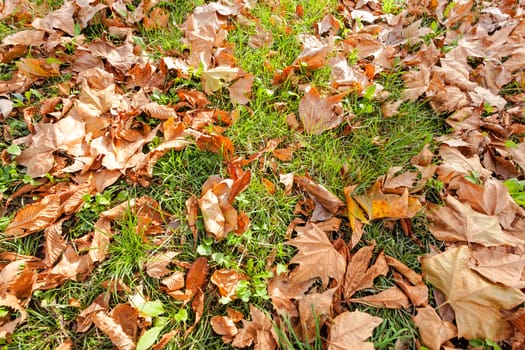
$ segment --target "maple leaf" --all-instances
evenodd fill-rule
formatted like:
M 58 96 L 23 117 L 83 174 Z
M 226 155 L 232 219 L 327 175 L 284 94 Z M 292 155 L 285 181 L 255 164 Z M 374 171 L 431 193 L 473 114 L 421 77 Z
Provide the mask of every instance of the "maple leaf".
M 314 87 L 310 87 L 305 90 L 305 94 L 301 99 L 299 105 L 299 116 L 306 132 L 315 135 L 319 134 L 327 130 L 332 129 L 338 126 L 342 123 L 343 119 L 342 113 L 336 110 L 336 104 L 340 102 L 344 94 L 340 94 L 327 97 L 321 97 Z
M 389 193 L 384 192 L 382 179 L 381 178 L 369 189 L 368 189 L 364 195 L 355 195 L 353 197 L 367 213 L 369 220 L 381 218 L 388 218 L 395 219 L 410 218 L 416 215 L 421 207 L 421 205 L 416 197 L 409 195 L 407 187 L 404 187 L 401 194 Z
M 297 306 L 294 300 L 298 300 L 302 298 L 313 283 L 311 280 L 300 283 L 292 283 L 288 276 L 277 275 L 268 282 L 268 294 L 271 298 L 273 305 L 273 307 L 280 316 L 298 317 L 299 315 L 297 310 Z
M 469 248 L 463 245 L 449 248 L 443 253 L 428 257 L 424 257 L 422 261 L 422 267 L 425 278 L 434 286 L 444 293 L 448 303 L 455 311 L 458 336 L 468 339 L 485 338 L 491 339 L 496 341 L 505 339 L 512 334 L 512 328 L 500 313 L 500 309 L 510 309 L 525 301 L 525 294 L 514 288 L 500 285 L 490 282 L 469 267 Z
M 476 211 L 467 203 L 463 203 L 452 196 L 446 196 L 445 201 L 446 205 L 433 211 L 426 213 L 432 223 L 429 229 L 436 238 L 450 242 L 464 242 L 477 243 L 486 246 L 509 245 L 523 245 L 523 241 L 519 238 L 503 231 L 496 216 L 485 215 Z
M 432 350 L 440 350 L 443 343 L 457 335 L 457 329 L 452 323 L 441 320 L 441 319 L 433 308 L 429 306 L 421 308 L 417 308 L 417 315 L 413 317 L 413 320 L 419 330 L 419 331 L 423 344 L 427 346 Z
M 523 271 L 525 267 L 525 256 L 522 250 L 515 247 L 501 246 L 495 247 L 473 247 L 471 253 L 470 267 L 481 275 L 493 282 L 519 289 L 525 288 L 525 281 L 522 280 Z
M 352 257 L 347 267 L 343 285 L 343 294 L 346 299 L 348 299 L 357 291 L 365 288 L 369 288 L 373 287 L 373 282 L 375 278 L 381 275 L 385 276 L 388 272 L 388 267 L 383 253 L 382 252 L 378 255 L 374 264 L 369 268 L 370 263 L 375 245 L 366 246 L 358 250 Z
M 255 77 L 250 74 L 246 74 L 237 80 L 227 88 L 230 94 L 230 98 L 234 104 L 242 104 L 242 105 L 246 104 L 250 101 L 249 96 L 251 94 L 252 86 Z
M 323 230 L 319 229 L 314 223 L 308 223 L 306 226 L 296 227 L 297 237 L 294 239 L 284 243 L 295 246 L 300 251 L 291 259 L 290 264 L 300 264 L 290 275 L 291 283 L 299 283 L 316 278 L 321 278 L 323 288 L 327 287 L 330 277 L 335 279 L 339 284 L 343 279 L 346 263 L 344 257 L 335 249 Z
M 254 349 L 261 350 L 272 350 L 276 348 L 275 336 L 273 334 L 273 325 L 271 320 L 261 311 L 251 304 L 250 305 L 250 312 L 252 321 L 243 320 L 243 327 L 235 336 L 232 343 L 233 347 L 246 347 L 253 344 L 255 345 Z
M 371 350 L 375 349 L 373 343 L 367 342 L 365 340 L 372 336 L 373 329 L 383 322 L 381 318 L 372 316 L 366 313 L 359 311 L 350 312 L 346 311 L 337 316 L 333 321 L 330 331 L 328 346 L 328 350 L 345 350 L 350 349 Z
M 296 176 L 294 178 L 294 182 L 305 190 L 310 196 L 316 204 L 311 220 L 316 221 L 326 220 L 331 216 L 337 214 L 339 210 L 345 206 L 345 203 L 341 201 L 338 197 L 334 195 L 323 186 L 316 183 L 307 177 L 305 176 Z
M 324 293 L 311 293 L 299 299 L 298 308 L 302 334 L 302 339 L 312 342 L 315 340 L 316 330 L 321 329 L 324 325 L 327 319 L 332 318 L 332 307 L 333 297 L 338 287 L 327 289 Z

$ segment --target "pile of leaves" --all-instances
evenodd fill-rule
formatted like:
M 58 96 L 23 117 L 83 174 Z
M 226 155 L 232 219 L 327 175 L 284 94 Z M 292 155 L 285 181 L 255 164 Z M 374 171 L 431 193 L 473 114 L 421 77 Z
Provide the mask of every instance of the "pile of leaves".
M 358 184 L 347 184 L 344 201 L 305 174 L 278 173 L 286 192 L 303 195 L 296 209 L 297 219 L 290 224 L 288 244 L 298 249 L 285 272 L 271 266 L 274 277 L 267 282 L 272 312 L 271 316 L 250 304 L 250 317 L 231 309 L 210 319 L 214 331 L 234 347 L 254 346 L 260 349 L 290 348 L 283 340 L 283 332 L 309 343 L 324 335 L 327 349 L 373 349 L 367 340 L 383 319 L 358 310 L 358 304 L 377 308 L 412 309 L 422 344 L 432 350 L 461 347 L 461 339 L 489 339 L 519 350 L 525 343 L 524 279 L 525 219 L 522 178 L 525 165 L 523 69 L 525 64 L 523 5 L 505 1 L 407 1 L 407 8 L 396 14 L 386 13 L 378 1 L 340 1 L 337 16 L 330 14 L 314 25 L 315 35 L 302 35 L 303 50 L 292 64 L 274 73 L 275 86 L 288 82 L 303 92 L 297 115 L 287 116 L 288 125 L 297 132 L 318 135 L 341 126 L 358 127 L 358 123 L 339 103 L 350 94 L 381 102 L 384 117 L 395 117 L 402 102 L 426 100 L 437 113 L 446 113 L 451 133 L 436 140 L 440 144 L 436 156 L 426 148 L 412 160 L 409 172 L 394 167 L 363 193 L 356 190 Z M 249 104 L 254 76 L 238 67 L 232 47 L 226 41 L 229 26 L 253 21 L 250 1 L 211 3 L 197 7 L 181 26 L 187 50 L 155 59 L 133 41 L 140 25 L 149 30 L 166 26 L 170 15 L 154 1 L 142 1 L 133 9 L 125 0 L 107 1 L 72 0 L 41 17 L 32 17 L 36 5 L 24 0 L 5 0 L 0 18 L 17 20 L 28 28 L 3 38 L 0 56 L 3 63 L 17 63 L 11 78 L 0 83 L 2 119 L 15 114 L 23 119 L 29 134 L 15 140 L 7 129 L 3 137 L 12 145 L 2 151 L 2 162 L 22 165 L 32 180 L 3 200 L 7 207 L 19 209 L 3 234 L 16 239 L 44 231 L 42 257 L 26 256 L 7 251 L 1 252 L 0 305 L 10 311 L 0 321 L 0 338 L 9 338 L 26 317 L 33 292 L 58 287 L 68 280 L 83 281 L 89 279 L 96 266 L 108 258 L 108 245 L 115 235 L 114 224 L 130 213 L 137 219 L 137 234 L 145 239 L 170 232 L 171 214 L 161 209 L 155 200 L 146 196 L 120 204 L 101 213 L 90 234 L 67 240 L 62 228 L 84 205 L 86 196 L 100 193 L 123 177 L 130 184 L 150 185 L 153 165 L 167 152 L 193 146 L 222 155 L 229 178 L 213 175 L 203 184 L 201 195 L 187 197 L 187 224 L 198 241 L 198 221 L 202 220 L 207 235 L 220 242 L 228 233 L 243 234 L 251 222 L 248 215 L 235 209 L 235 197 L 250 185 L 249 165 L 268 152 L 285 162 L 295 149 L 279 148 L 280 140 L 268 140 L 265 149 L 240 157 L 225 132 L 238 118 L 237 112 L 212 109 L 208 97 L 226 89 L 233 105 Z M 116 280 L 117 290 L 127 292 L 130 301 L 110 306 L 110 287 L 78 315 L 76 332 L 85 332 L 93 325 L 105 333 L 118 349 L 163 348 L 177 333 L 162 334 L 162 307 Z M 240 284 L 249 277 L 234 269 L 211 269 L 205 256 L 190 263 L 176 260 L 177 251 L 156 253 L 144 266 L 150 278 L 160 279 L 165 293 L 184 304 L 191 303 L 195 323 L 183 332 L 190 334 L 204 313 L 204 296 L 210 283 L 217 287 L 220 297 L 235 301 Z M 429 229 L 436 239 L 446 242 L 444 251 L 435 251 L 421 259 L 422 275 L 377 248 L 377 243 L 364 239 L 366 226 L 377 219 L 399 227 L 418 244 L 410 220 L 421 212 L 430 219 Z M 10 100 L 67 73 L 73 79 L 57 83 L 58 95 L 36 106 L 18 107 Z M 404 93 L 398 100 L 374 80 L 382 73 L 403 69 Z M 306 77 L 326 65 L 331 69 L 329 89 L 311 85 Z M 175 88 L 180 102 L 166 106 L 154 100 L 155 92 Z M 272 35 L 262 30 L 248 40 L 251 47 L 271 46 Z M 81 32 L 94 24 L 107 27 L 107 35 L 88 41 Z M 439 183 L 439 206 L 426 198 L 429 182 Z M 175 78 L 193 79 L 202 90 L 176 87 Z M 393 279 L 395 286 L 379 291 L 374 285 L 378 277 Z M 27 196 L 33 200 L 20 209 L 16 206 Z M 175 262 L 188 272 L 168 268 Z M 66 341 L 60 348 L 72 348 L 72 341 Z M 337 36 L 344 27 L 351 34 Z M 425 281 L 434 287 L 431 295 Z

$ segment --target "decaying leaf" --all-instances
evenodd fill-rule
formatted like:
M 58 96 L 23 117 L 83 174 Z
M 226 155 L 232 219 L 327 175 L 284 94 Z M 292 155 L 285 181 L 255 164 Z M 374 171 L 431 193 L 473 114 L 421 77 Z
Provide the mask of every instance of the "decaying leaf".
M 381 318 L 372 316 L 366 313 L 359 311 L 350 312 L 346 311 L 336 317 L 333 321 L 330 331 L 328 346 L 328 350 L 344 350 L 351 349 L 374 350 L 374 344 L 366 341 L 367 339 L 372 336 L 373 329 L 383 322 Z
M 324 287 L 328 286 L 329 278 L 334 278 L 337 282 L 341 283 L 345 272 L 345 258 L 335 249 L 324 231 L 320 230 L 315 224 L 311 223 L 304 226 L 296 227 L 297 237 L 285 243 L 296 247 L 300 250 L 292 259 L 290 263 L 299 265 L 290 276 L 292 283 L 300 283 L 317 278 L 320 278 Z
M 115 319 L 109 316 L 103 312 L 97 312 L 92 317 L 94 324 L 111 339 L 112 343 L 120 350 L 131 350 L 135 349 L 135 342 L 124 330 L 120 324 L 115 321 Z
M 510 309 L 525 301 L 525 295 L 517 289 L 492 283 L 479 275 L 469 267 L 469 248 L 463 244 L 462 246 L 448 248 L 444 253 L 424 258 L 422 262 L 422 268 L 426 279 L 434 286 L 444 293 L 450 306 L 454 309 L 456 316 L 456 322 L 458 329 L 458 336 L 468 339 L 485 338 L 496 340 L 506 339 L 512 332 L 512 328 L 502 315 L 500 310 Z
M 146 273 L 151 277 L 156 278 L 160 278 L 172 272 L 171 270 L 167 268 L 167 267 L 178 253 L 171 251 L 166 252 L 160 252 L 150 257 L 146 263 Z

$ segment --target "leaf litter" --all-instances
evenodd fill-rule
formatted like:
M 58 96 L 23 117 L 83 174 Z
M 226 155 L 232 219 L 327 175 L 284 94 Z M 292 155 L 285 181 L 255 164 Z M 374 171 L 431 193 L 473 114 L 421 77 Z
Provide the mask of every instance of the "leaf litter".
M 316 325 L 328 335 L 324 345 L 329 349 L 373 349 L 373 344 L 367 341 L 383 319 L 353 309 L 357 302 L 380 308 L 403 308 L 418 312 L 413 318 L 418 328 L 422 344 L 431 349 L 456 348 L 459 338 L 498 340 L 518 350 L 525 335 L 518 319 L 523 310 L 525 210 L 514 201 L 503 180 L 524 177 L 523 74 L 523 5 L 506 2 L 477 3 L 467 0 L 449 5 L 445 1 L 407 2 L 407 8 L 394 15 L 385 13 L 378 2 L 340 2 L 338 16 L 327 15 L 315 25 L 317 34 L 301 36 L 302 50 L 292 64 L 273 75 L 276 86 L 287 81 L 300 86 L 301 75 L 329 66 L 331 89 L 303 85 L 298 112 L 300 123 L 293 117 L 296 132 L 318 135 L 353 122 L 339 102 L 350 93 L 381 100 L 383 87 L 373 78 L 382 71 L 401 69 L 405 88 L 400 101 L 388 100 L 382 104 L 385 118 L 394 118 L 403 102 L 426 100 L 436 113 L 445 114 L 452 133 L 435 141 L 441 144 L 435 156 L 426 148 L 412 161 L 414 172 L 393 168 L 363 192 L 356 191 L 357 183 L 344 188 L 345 202 L 309 177 L 290 173 L 278 174 L 287 194 L 298 193 L 305 195 L 302 224 L 290 227 L 297 234 L 286 243 L 298 249 L 286 272 L 274 275 L 267 283 L 274 314 L 249 306 L 251 322 L 229 308 L 228 315 L 214 315 L 210 321 L 214 331 L 234 347 L 276 348 L 281 344 L 273 326 L 289 318 L 291 327 L 304 341 L 313 340 Z M 106 261 L 115 223 L 129 211 L 138 219 L 143 237 L 167 232 L 169 215 L 149 196 L 126 202 L 102 212 L 91 233 L 72 240 L 63 234 L 62 225 L 82 208 L 85 196 L 97 194 L 123 177 L 130 183 L 149 186 L 155 161 L 170 150 L 178 151 L 190 146 L 221 154 L 229 170 L 229 179 L 211 175 L 198 195 L 191 195 L 186 202 L 188 223 L 196 242 L 199 219 L 210 237 L 218 242 L 232 232 L 241 236 L 249 225 L 249 217 L 234 207 L 235 197 L 250 185 L 251 172 L 242 168 L 270 151 L 282 161 L 290 160 L 293 149 L 284 154 L 271 145 L 247 158 L 239 157 L 225 131 L 236 119 L 235 112 L 208 109 L 210 95 L 227 89 L 232 105 L 249 104 L 255 77 L 238 66 L 227 40 L 229 24 L 249 20 L 250 3 L 211 3 L 196 7 L 181 26 L 189 53 L 150 60 L 130 39 L 140 23 L 149 31 L 168 25 L 169 14 L 155 2 L 142 2 L 134 11 L 123 2 L 70 1 L 40 17 L 29 16 L 33 3 L 22 1 L 5 1 L 0 18 L 24 19 L 24 30 L 4 37 L 0 46 L 1 62 L 17 66 L 10 79 L 0 82 L 1 93 L 20 94 L 50 78 L 71 73 L 73 82 L 59 84 L 63 92 L 78 87 L 80 94 L 62 94 L 60 100 L 44 102 L 51 106 L 37 122 L 33 109 L 2 102 L 2 120 L 14 113 L 22 113 L 30 135 L 9 141 L 24 146 L 22 152 L 1 157 L 5 165 L 11 161 L 26 167 L 26 175 L 39 180 L 47 176 L 62 180 L 30 188 L 33 201 L 16 212 L 3 235 L 21 238 L 44 230 L 43 259 L 15 254 L 1 268 L 0 302 L 10 316 L 0 319 L 0 337 L 8 339 L 25 320 L 33 292 L 58 287 L 68 280 L 85 281 L 99 263 Z M 236 269 L 211 270 L 207 258 L 201 257 L 186 265 L 188 272 L 168 268 L 179 252 L 168 251 L 151 256 L 145 264 L 146 274 L 161 281 L 164 293 L 193 306 L 194 322 L 185 332 L 191 332 L 202 316 L 209 277 L 223 298 L 236 299 L 239 283 L 250 278 Z M 135 349 L 139 341 L 139 332 L 150 330 L 152 313 L 144 311 L 149 302 L 137 291 L 129 302 L 109 307 L 109 293 L 103 293 L 78 315 L 76 332 L 85 332 L 94 324 L 120 349 Z M 422 275 L 362 239 L 365 227 L 373 221 L 397 222 L 410 237 L 410 220 L 421 213 L 430 219 L 429 230 L 435 238 L 445 242 L 444 249 L 421 258 Z M 165 105 L 153 100 L 153 91 L 165 89 L 169 74 L 187 78 L 196 67 L 203 69 L 200 75 L 203 91 L 178 89 L 179 103 Z M 96 18 L 123 40 L 115 45 L 105 37 L 89 42 L 78 32 L 92 24 Z M 425 199 L 424 187 L 429 179 L 442 182 L 441 207 Z M 260 29 L 247 43 L 253 49 L 272 47 L 272 33 Z M 444 305 L 428 305 L 429 291 L 423 280 L 444 294 Z M 342 219 L 352 233 L 348 243 L 332 234 L 339 233 Z M 392 276 L 396 286 L 379 290 L 374 281 Z M 154 348 L 163 348 L 175 335 L 166 332 Z M 344 39 L 334 37 L 343 23 L 351 32 Z M 513 83 L 520 87 L 517 94 L 503 94 L 502 90 Z M 445 320 L 441 310 L 450 305 L 453 315 Z M 75 41 L 75 54 L 68 54 L 67 45 Z M 347 58 L 356 53 L 357 63 L 349 65 Z M 145 146 L 156 140 L 156 146 L 148 152 Z M 433 19 L 429 27 L 421 18 Z M 145 116 L 156 123 L 145 122 Z

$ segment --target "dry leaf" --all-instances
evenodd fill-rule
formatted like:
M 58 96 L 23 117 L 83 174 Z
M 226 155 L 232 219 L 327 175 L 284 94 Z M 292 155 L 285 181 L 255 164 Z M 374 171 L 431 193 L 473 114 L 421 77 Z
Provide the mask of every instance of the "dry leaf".
M 300 283 L 292 283 L 287 276 L 276 276 L 268 282 L 268 294 L 272 301 L 273 307 L 280 316 L 298 317 L 299 316 L 296 303 L 295 301 L 300 299 L 304 296 L 306 291 L 309 289 L 313 282 L 311 280 Z
M 301 326 L 302 338 L 305 342 L 307 339 L 309 343 L 313 342 L 317 333 L 317 330 L 322 328 L 327 320 L 332 317 L 332 307 L 333 297 L 338 287 L 327 289 L 324 293 L 311 293 L 299 299 L 298 304 L 299 317 Z
M 222 88 L 225 83 L 229 83 L 235 79 L 241 74 L 241 69 L 227 66 L 219 66 L 217 67 L 203 71 L 201 76 L 204 90 L 205 93 L 210 94 Z
M 432 306 L 427 306 L 422 308 L 417 308 L 417 315 L 412 318 L 419 331 L 423 344 L 431 350 L 440 350 L 442 345 L 448 340 L 456 336 L 457 336 L 457 328 L 451 323 L 446 321 L 442 321 Z
M 156 278 L 160 278 L 172 272 L 172 271 L 166 267 L 171 263 L 174 257 L 180 253 L 169 251 L 167 252 L 160 252 L 154 255 L 147 260 L 145 264 L 146 269 L 146 273 L 151 277 Z
M 405 308 L 409 307 L 409 301 L 405 293 L 400 289 L 396 285 L 379 293 L 359 298 L 351 298 L 350 301 L 365 304 L 371 306 L 382 308 L 398 309 Z
M 388 267 L 383 252 L 382 252 L 377 256 L 374 264 L 369 267 L 369 265 L 372 259 L 373 250 L 375 249 L 375 245 L 370 246 L 366 246 L 358 250 L 352 257 L 347 267 L 343 285 L 343 294 L 346 299 L 350 299 L 354 293 L 362 289 L 373 287 L 373 283 L 375 278 L 386 275 L 388 272 Z
M 3 233 L 9 236 L 23 237 L 46 227 L 55 221 L 60 211 L 60 200 L 59 196 L 55 194 L 52 194 L 45 197 L 37 203 L 31 204 L 18 211 L 14 218 Z
M 232 344 L 235 347 L 245 347 L 254 344 L 256 349 L 263 350 L 273 350 L 277 346 L 272 333 L 273 329 L 272 321 L 262 312 L 254 306 L 250 304 L 250 310 L 252 321 L 243 320 L 243 327 L 234 338 Z
M 249 280 L 248 276 L 240 272 L 233 270 L 225 269 L 215 270 L 210 279 L 213 284 L 215 284 L 219 289 L 220 295 L 223 297 L 230 298 L 228 299 L 233 300 L 237 298 L 236 294 L 238 286 L 238 283 L 242 280 Z
M 498 285 L 490 282 L 482 277 L 476 272 L 469 268 L 469 248 L 465 245 L 449 248 L 443 253 L 422 259 L 422 268 L 426 279 L 434 286 L 444 293 L 449 304 L 455 311 L 459 337 L 463 337 L 467 339 L 486 338 L 496 341 L 508 338 L 512 333 L 512 328 L 501 314 L 500 309 L 510 309 L 525 301 L 525 295 L 515 288 Z
M 111 339 L 112 343 L 120 350 L 135 350 L 135 342 L 129 335 L 125 333 L 121 325 L 116 322 L 115 319 L 107 315 L 103 312 L 96 312 L 92 317 L 94 324 Z
M 96 313 L 109 310 L 109 300 L 110 296 L 109 292 L 104 292 L 95 298 L 93 302 L 77 316 L 77 324 L 76 331 L 80 333 L 85 332 L 88 330 L 93 322 L 93 317 Z
M 186 290 L 190 298 L 197 294 L 198 290 L 204 287 L 206 282 L 209 268 L 208 261 L 206 257 L 198 257 L 193 263 L 190 267 L 188 272 L 186 276 Z
M 371 350 L 375 349 L 373 343 L 366 342 L 367 339 L 372 336 L 373 329 L 383 322 L 381 318 L 372 316 L 366 313 L 359 311 L 350 312 L 346 311 L 339 315 L 333 320 L 333 324 L 330 328 L 328 350 L 346 350 L 350 349 Z
M 254 76 L 250 74 L 246 74 L 237 80 L 227 88 L 230 94 L 231 101 L 235 104 L 242 104 L 242 105 L 246 104 L 250 101 L 250 97 L 253 83 L 254 79 Z
M 306 132 L 314 135 L 319 134 L 327 130 L 332 129 L 340 125 L 344 118 L 340 112 L 335 110 L 336 103 L 339 103 L 344 95 L 340 94 L 327 97 L 321 97 L 315 89 L 311 87 L 306 91 L 299 104 L 299 116 Z
M 67 246 L 67 244 L 62 234 L 62 224 L 64 220 L 59 220 L 59 221 L 46 228 L 44 232 L 45 243 L 44 244 L 44 252 L 45 258 L 43 262 L 48 267 L 52 266 L 58 259 Z
M 291 259 L 290 264 L 300 264 L 290 276 L 292 283 L 300 283 L 320 277 L 324 288 L 328 285 L 329 277 L 334 278 L 339 284 L 343 279 L 346 263 L 344 257 L 335 249 L 324 231 L 320 230 L 315 224 L 310 223 L 305 226 L 296 227 L 297 237 L 285 243 L 286 244 L 295 246 L 300 251 Z

